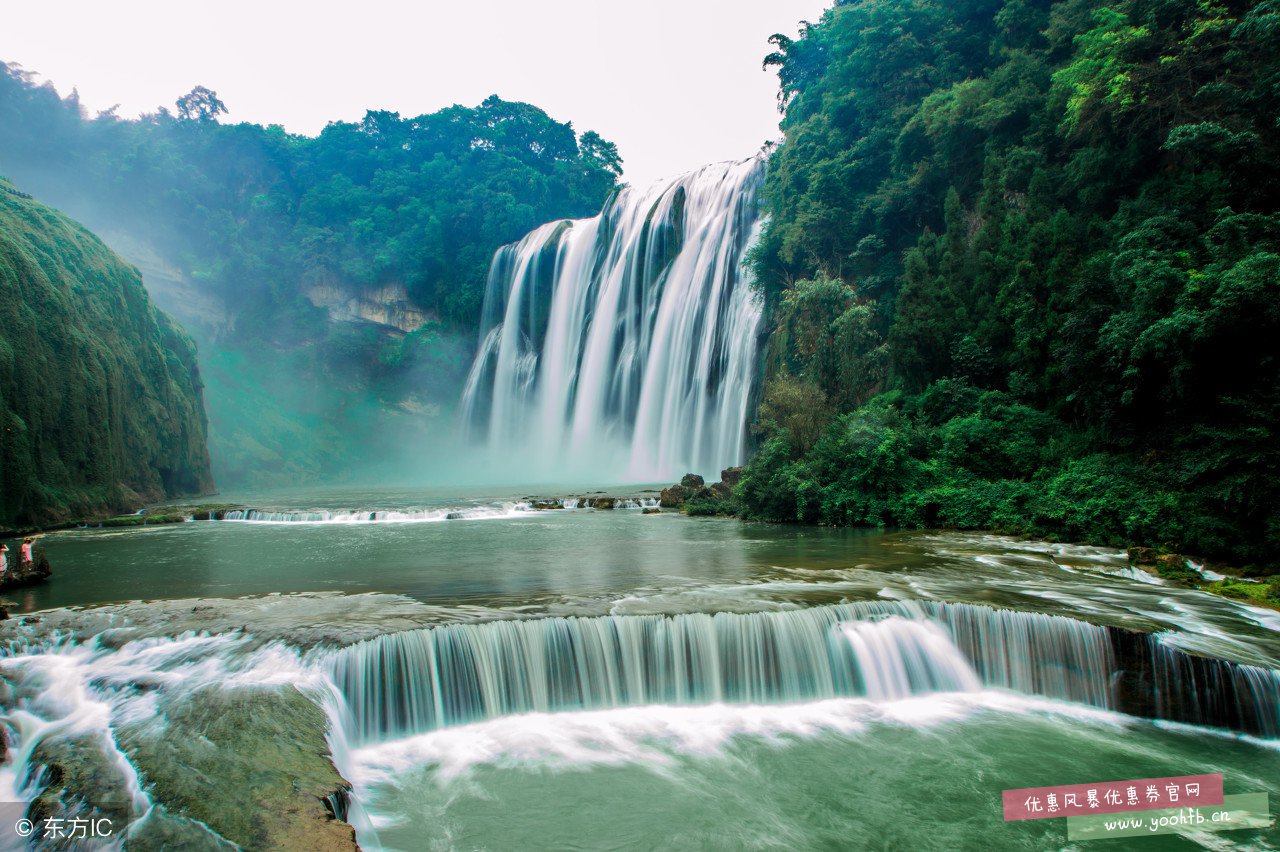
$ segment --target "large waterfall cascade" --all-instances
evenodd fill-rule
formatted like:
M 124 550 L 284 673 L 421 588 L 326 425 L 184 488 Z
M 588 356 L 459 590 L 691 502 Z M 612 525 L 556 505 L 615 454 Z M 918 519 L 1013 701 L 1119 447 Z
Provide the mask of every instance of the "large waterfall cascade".
M 461 402 L 465 427 L 505 469 L 541 477 L 579 474 L 630 481 L 661 481 L 692 471 L 712 474 L 743 461 L 745 430 L 754 381 L 761 305 L 744 273 L 743 258 L 758 228 L 757 192 L 764 175 L 762 158 L 711 165 L 650 188 L 623 188 L 594 219 L 550 222 L 496 253 L 489 272 L 478 350 Z

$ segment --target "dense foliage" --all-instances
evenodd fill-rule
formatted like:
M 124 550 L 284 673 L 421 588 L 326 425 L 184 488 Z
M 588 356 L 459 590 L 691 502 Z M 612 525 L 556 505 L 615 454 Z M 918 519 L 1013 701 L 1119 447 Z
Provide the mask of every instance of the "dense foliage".
M 9 182 L 0 179 L 0 529 L 45 524 L 94 513 L 133 508 L 142 502 L 206 491 L 211 487 L 199 373 L 193 343 L 172 320 L 152 306 L 136 270 L 124 263 L 84 228 L 16 191 Z
M 774 321 L 759 427 L 761 447 L 744 480 L 740 495 L 752 516 L 826 523 L 991 528 L 1110 543 L 1151 543 L 1216 558 L 1274 563 L 1280 550 L 1280 78 L 1280 2 L 1251 0 L 851 0 L 839 3 L 796 39 L 774 36 L 787 141 L 771 157 L 765 198 L 771 218 L 754 260 Z
M 367 461 L 362 452 L 394 413 L 437 411 L 454 400 L 472 345 L 488 263 L 496 248 L 550 219 L 594 214 L 617 183 L 622 166 L 615 147 L 590 131 L 581 134 L 530 105 L 490 98 L 476 108 L 452 107 L 413 119 L 384 111 L 369 111 L 360 122 L 332 122 L 315 138 L 289 134 L 278 126 L 218 123 L 226 108 L 212 91 L 197 86 L 170 110 L 126 121 L 109 112 L 87 117 L 74 93 L 65 99 L 14 65 L 0 66 L 0 169 L 31 193 L 73 214 L 112 241 L 157 254 L 192 286 L 175 298 L 159 297 L 196 335 L 206 359 L 210 415 L 220 480 L 314 477 Z M 405 327 L 333 318 L 308 295 L 325 290 L 337 304 L 370 296 L 376 302 L 388 288 L 403 295 L 416 316 Z M 216 301 L 218 310 L 207 311 L 189 292 Z

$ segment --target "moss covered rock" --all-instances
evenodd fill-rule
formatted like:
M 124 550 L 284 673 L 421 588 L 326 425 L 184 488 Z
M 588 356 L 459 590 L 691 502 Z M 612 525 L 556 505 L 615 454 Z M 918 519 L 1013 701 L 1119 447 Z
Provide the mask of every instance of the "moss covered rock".
M 51 525 L 76 517 L 107 514 L 165 498 L 212 490 L 201 383 L 193 342 L 177 324 L 152 305 L 137 270 L 122 261 L 91 233 L 66 217 L 18 192 L 0 192 L 0 529 Z
M 121 739 L 154 798 L 171 812 L 200 821 L 221 836 L 247 849 L 350 850 L 357 848 L 353 827 L 335 818 L 324 801 L 331 796 L 340 799 L 347 786 L 330 760 L 326 738 L 326 719 L 318 707 L 295 689 L 265 690 L 208 688 L 166 711 L 167 736 L 154 737 L 151 731 L 124 732 Z

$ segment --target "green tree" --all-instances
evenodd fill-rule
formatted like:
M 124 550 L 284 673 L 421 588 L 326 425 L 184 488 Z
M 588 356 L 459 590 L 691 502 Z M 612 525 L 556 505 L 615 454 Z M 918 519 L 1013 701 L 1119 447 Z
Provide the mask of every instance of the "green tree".
M 1280 215 L 1280 68 L 1274 48 L 1280 17 L 1274 0 L 975 2 L 853 0 L 838 3 L 796 38 L 776 37 L 765 65 L 778 68 L 785 141 L 771 156 L 765 194 L 768 221 L 752 261 L 772 318 L 761 422 L 778 424 L 745 474 L 744 511 L 763 517 L 844 523 L 987 527 L 1111 543 L 1159 544 L 1219 558 L 1275 564 L 1280 546 L 1275 433 L 1280 365 L 1275 354 Z M 826 425 L 817 439 L 798 440 L 784 421 L 773 381 L 802 382 Z M 849 334 L 836 321 L 853 309 Z
M 212 121 L 216 120 L 217 116 L 228 112 L 226 105 L 217 97 L 216 92 L 198 84 L 188 93 L 178 98 L 176 104 L 178 117 L 183 120 Z

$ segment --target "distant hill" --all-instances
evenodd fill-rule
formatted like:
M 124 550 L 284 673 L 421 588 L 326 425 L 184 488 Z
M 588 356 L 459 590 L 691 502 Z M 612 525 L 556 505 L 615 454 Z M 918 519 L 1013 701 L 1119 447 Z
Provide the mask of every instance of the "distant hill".
M 85 228 L 0 179 L 0 529 L 47 524 L 88 514 L 125 510 L 149 501 L 212 490 L 201 382 L 194 345 L 183 329 L 151 303 L 137 270 L 124 262 Z

